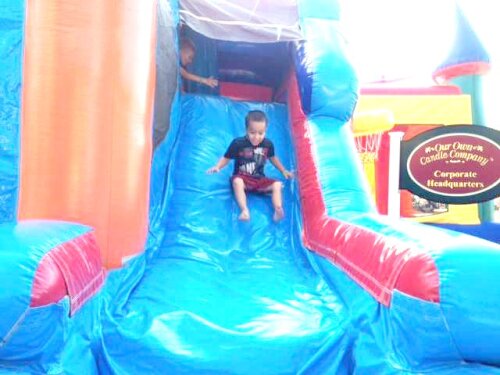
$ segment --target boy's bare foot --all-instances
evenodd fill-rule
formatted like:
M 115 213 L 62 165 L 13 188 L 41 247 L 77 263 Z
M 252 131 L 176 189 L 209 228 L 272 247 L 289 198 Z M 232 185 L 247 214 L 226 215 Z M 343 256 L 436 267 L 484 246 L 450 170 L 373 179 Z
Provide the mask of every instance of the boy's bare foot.
M 273 219 L 276 223 L 284 218 L 284 211 L 282 207 L 277 207 L 279 208 L 275 208 L 275 211 L 273 217 Z
M 238 218 L 241 221 L 249 221 L 250 219 L 250 214 L 248 210 L 242 210 Z

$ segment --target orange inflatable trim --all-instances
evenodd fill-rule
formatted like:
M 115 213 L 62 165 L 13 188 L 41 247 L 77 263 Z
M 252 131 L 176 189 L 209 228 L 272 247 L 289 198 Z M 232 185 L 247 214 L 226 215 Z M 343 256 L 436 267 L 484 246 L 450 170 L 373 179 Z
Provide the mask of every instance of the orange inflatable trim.
M 83 223 L 95 228 L 104 263 L 109 267 L 119 267 L 125 259 L 142 251 L 147 236 L 148 222 L 150 167 L 152 148 L 152 123 L 155 77 L 156 21 L 156 1 L 53 0 L 48 2 L 29 0 L 27 5 L 23 91 L 19 209 L 19 219 L 43 218 L 64 220 Z

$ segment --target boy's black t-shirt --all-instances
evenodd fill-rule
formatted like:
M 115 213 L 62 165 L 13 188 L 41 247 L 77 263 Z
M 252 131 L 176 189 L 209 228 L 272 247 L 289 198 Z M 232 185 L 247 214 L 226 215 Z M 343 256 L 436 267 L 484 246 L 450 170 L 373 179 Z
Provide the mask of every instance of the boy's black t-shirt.
M 274 157 L 275 156 L 273 143 L 269 139 L 265 138 L 259 145 L 253 146 L 246 136 L 234 139 L 229 146 L 224 156 L 226 158 L 235 160 L 233 175 L 238 174 L 244 174 L 251 175 L 255 177 L 264 177 L 264 166 L 268 158 Z

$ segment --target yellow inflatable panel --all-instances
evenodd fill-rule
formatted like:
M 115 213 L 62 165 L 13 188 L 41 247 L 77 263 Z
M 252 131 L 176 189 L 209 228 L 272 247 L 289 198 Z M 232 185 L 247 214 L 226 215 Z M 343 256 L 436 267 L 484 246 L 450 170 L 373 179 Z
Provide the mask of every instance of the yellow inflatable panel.
M 392 111 L 385 109 L 380 110 L 360 111 L 356 111 L 353 117 L 352 122 L 352 129 L 355 136 L 360 136 L 372 134 L 380 132 L 389 131 L 394 125 L 394 117 Z
M 374 124 L 378 122 L 382 124 L 390 118 L 393 125 L 437 125 L 472 124 L 472 111 L 470 95 L 361 95 L 353 119 L 353 130 L 355 135 L 365 135 L 369 132 L 375 133 L 377 128 Z M 409 218 L 414 221 L 431 223 L 466 224 L 480 224 L 478 204 L 468 204 L 466 205 L 448 205 L 446 212 L 418 215 Z M 367 160 L 361 155 L 369 183 L 373 190 L 374 196 L 377 196 L 376 187 L 376 176 L 374 170 L 374 160 Z M 402 207 L 412 205 L 410 201 L 401 203 Z M 402 194 L 402 200 L 409 199 L 409 194 Z M 356 121 L 358 121 L 358 129 L 356 132 Z
M 362 95 L 359 100 L 355 113 L 360 113 L 384 110 L 392 112 L 394 124 L 472 124 L 472 113 L 470 95 L 366 95 Z

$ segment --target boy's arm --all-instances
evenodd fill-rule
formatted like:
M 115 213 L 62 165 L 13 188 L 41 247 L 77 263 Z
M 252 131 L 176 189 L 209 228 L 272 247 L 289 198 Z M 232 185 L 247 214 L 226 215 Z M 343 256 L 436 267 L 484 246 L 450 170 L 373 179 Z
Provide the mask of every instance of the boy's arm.
M 212 87 L 212 88 L 217 86 L 218 85 L 218 81 L 212 77 L 206 78 L 201 77 L 195 74 L 188 72 L 185 68 L 181 67 L 180 68 L 180 72 L 182 77 L 185 79 L 192 81 Z
M 222 157 L 217 163 L 216 165 L 208 169 L 207 172 L 209 174 L 217 173 L 229 163 L 231 159 L 225 158 L 227 157 Z
M 293 173 L 285 169 L 279 159 L 275 156 L 274 156 L 269 159 L 274 166 L 279 170 L 286 179 L 289 179 L 294 177 Z

